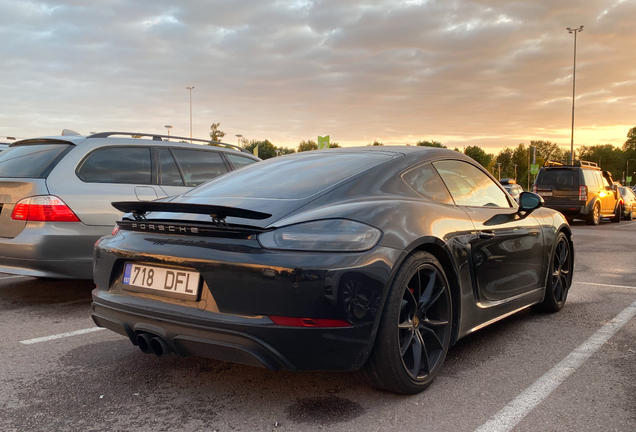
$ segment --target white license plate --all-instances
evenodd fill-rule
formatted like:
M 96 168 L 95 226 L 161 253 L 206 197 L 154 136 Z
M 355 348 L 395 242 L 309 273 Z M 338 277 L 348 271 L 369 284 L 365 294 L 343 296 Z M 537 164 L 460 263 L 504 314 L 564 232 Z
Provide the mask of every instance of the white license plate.
M 537 193 L 541 196 L 553 196 L 553 192 L 539 192 Z
M 132 287 L 143 288 L 157 291 L 157 294 L 166 293 L 178 294 L 195 297 L 197 296 L 200 274 L 195 271 L 191 271 L 127 263 L 126 262 L 124 274 L 123 283 Z

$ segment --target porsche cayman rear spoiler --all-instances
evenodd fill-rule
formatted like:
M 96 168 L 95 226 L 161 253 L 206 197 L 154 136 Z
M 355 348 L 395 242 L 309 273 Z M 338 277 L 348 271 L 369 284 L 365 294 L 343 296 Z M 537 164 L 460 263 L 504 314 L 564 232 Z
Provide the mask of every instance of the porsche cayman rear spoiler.
M 214 219 L 224 219 L 227 217 L 236 217 L 245 219 L 260 220 L 266 219 L 272 216 L 271 214 L 244 209 L 231 207 L 210 205 L 185 203 L 163 202 L 153 202 L 126 201 L 122 202 L 115 202 L 111 203 L 114 208 L 125 213 L 132 213 L 136 218 L 139 217 L 143 218 L 146 213 L 151 212 L 185 213 L 188 214 L 201 214 L 208 215 Z

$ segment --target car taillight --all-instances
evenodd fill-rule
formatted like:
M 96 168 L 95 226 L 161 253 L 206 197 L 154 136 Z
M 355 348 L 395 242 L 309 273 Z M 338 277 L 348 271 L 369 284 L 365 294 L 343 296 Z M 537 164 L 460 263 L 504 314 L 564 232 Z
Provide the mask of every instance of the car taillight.
M 582 201 L 587 201 L 588 193 L 588 191 L 587 186 L 582 185 L 582 186 L 579 187 L 579 200 Z
M 351 324 L 347 321 L 331 319 L 307 318 L 302 318 L 278 316 L 268 316 L 276 325 L 295 327 L 327 327 L 331 328 L 338 327 L 351 327 Z
M 537 193 L 537 185 L 533 185 L 532 187 L 532 191 L 533 193 Z
M 55 222 L 79 222 L 79 220 L 72 210 L 59 198 L 54 196 L 36 196 L 20 200 L 15 206 L 11 215 L 12 220 L 36 221 Z

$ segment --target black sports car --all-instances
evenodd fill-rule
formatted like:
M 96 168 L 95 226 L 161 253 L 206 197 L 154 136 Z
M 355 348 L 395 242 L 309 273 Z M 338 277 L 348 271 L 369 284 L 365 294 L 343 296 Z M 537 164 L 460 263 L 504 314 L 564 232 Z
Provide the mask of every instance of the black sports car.
M 100 239 L 95 250 L 92 316 L 96 324 L 126 336 L 145 353 L 195 355 L 275 369 L 354 370 L 372 386 L 408 395 L 422 391 L 437 377 L 449 347 L 461 337 L 532 305 L 554 313 L 564 306 L 573 275 L 574 252 L 570 227 L 561 213 L 542 207 L 542 198 L 532 193 L 522 193 L 519 206 L 487 171 L 470 158 L 450 150 L 421 147 L 367 147 L 315 151 L 274 158 L 218 177 L 178 197 L 157 202 L 120 202 L 113 205 L 126 213 L 111 236 Z

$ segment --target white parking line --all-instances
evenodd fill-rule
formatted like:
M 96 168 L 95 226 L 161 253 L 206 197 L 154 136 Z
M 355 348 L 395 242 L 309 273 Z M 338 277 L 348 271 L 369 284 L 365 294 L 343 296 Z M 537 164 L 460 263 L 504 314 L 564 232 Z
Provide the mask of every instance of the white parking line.
M 594 285 L 598 286 L 613 287 L 620 288 L 635 289 L 636 291 L 636 287 L 631 286 L 615 285 L 601 284 L 597 283 L 583 282 L 574 282 L 572 283 L 577 284 Z
M 27 278 L 30 276 L 8 276 L 6 277 L 0 277 L 0 280 L 12 279 L 19 278 Z
M 104 328 L 96 327 L 92 327 L 90 328 L 84 329 L 65 333 L 37 338 L 25 340 L 19 342 L 26 345 L 42 342 L 78 335 L 89 333 L 97 331 L 104 330 Z
M 509 432 L 529 413 L 547 397 L 578 368 L 611 338 L 625 324 L 636 315 L 636 301 L 621 312 L 611 321 L 602 327 L 586 341 L 536 381 L 516 398 L 497 413 L 487 422 L 474 432 Z

